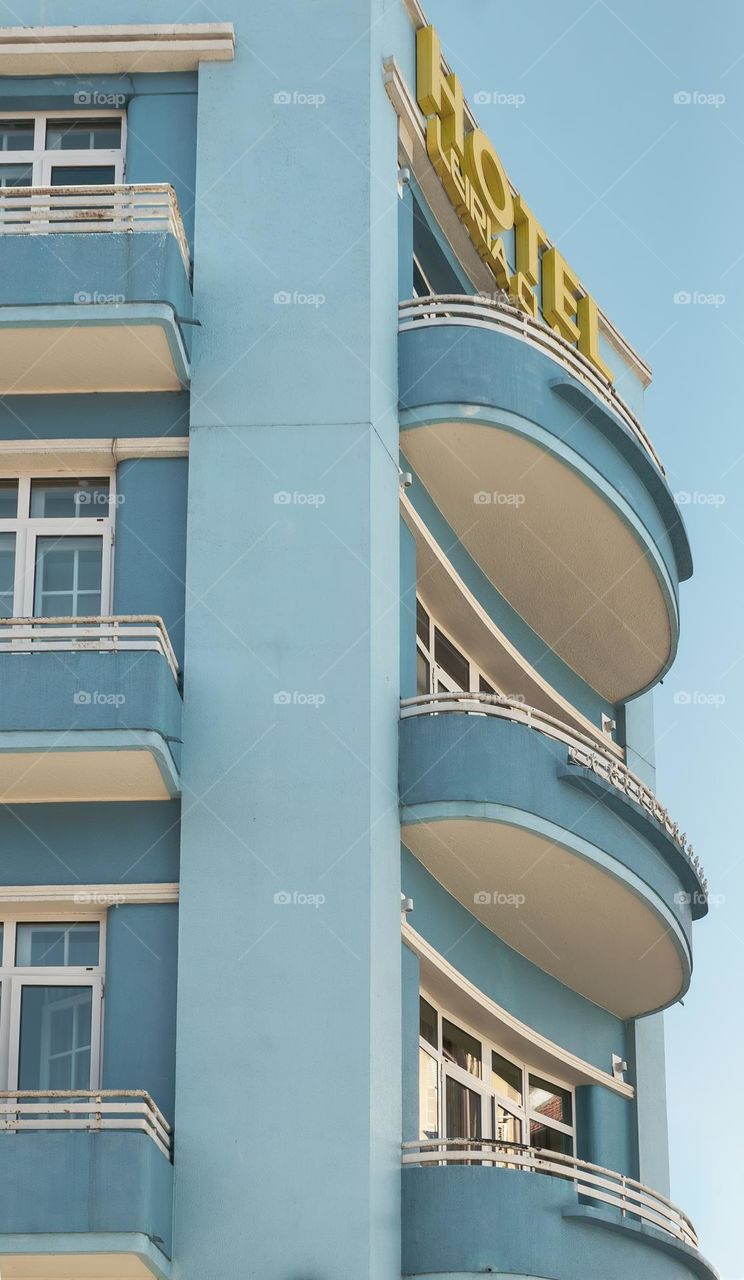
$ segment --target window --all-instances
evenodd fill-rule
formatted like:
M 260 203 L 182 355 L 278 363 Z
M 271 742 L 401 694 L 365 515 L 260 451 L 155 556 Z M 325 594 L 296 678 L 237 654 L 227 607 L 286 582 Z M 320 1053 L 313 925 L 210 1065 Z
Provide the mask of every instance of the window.
M 50 479 L 23 477 L 0 480 L 0 617 L 68 617 L 105 616 L 110 610 L 112 547 L 113 543 L 114 477 Z
M 417 696 L 448 691 L 495 693 L 499 692 L 493 684 L 433 619 L 420 599 L 417 598 Z
M 122 111 L 92 111 L 88 113 L 74 112 L 0 114 L 0 187 L 95 185 L 112 185 L 124 182 L 126 118 Z
M 37 913 L 33 918 L 6 917 L 0 929 L 0 1088 L 12 1090 L 87 1090 L 99 1086 L 100 1045 L 104 942 L 104 921 L 98 916 L 40 919 Z
M 473 1030 L 461 1025 L 421 994 L 420 1001 L 419 1081 L 420 1140 L 492 1138 L 507 1144 L 526 1145 L 571 1155 L 574 1150 L 574 1120 L 573 1093 L 570 1088 L 530 1071 L 529 1066 L 510 1057 Z

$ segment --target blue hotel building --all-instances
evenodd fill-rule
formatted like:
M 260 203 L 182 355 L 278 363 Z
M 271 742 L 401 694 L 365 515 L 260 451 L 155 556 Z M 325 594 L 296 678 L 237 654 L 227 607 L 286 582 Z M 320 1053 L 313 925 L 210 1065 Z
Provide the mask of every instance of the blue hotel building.
M 712 1280 L 689 1218 L 669 1200 L 662 1016 L 691 982 L 693 922 L 707 913 L 705 877 L 688 840 L 656 796 L 651 692 L 675 659 L 679 585 L 692 571 L 686 533 L 642 418 L 650 371 L 589 293 L 518 190 L 464 98 L 417 0 L 223 1 L 14 0 L 14 23 L 0 29 L 0 1267 L 1 1280 L 390 1280 L 496 1274 L 518 1280 Z

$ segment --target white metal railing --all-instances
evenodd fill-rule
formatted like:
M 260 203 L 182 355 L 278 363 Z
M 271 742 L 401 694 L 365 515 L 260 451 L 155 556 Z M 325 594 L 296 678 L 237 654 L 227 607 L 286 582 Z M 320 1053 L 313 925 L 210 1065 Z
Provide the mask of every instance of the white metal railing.
M 0 1131 L 41 1130 L 138 1130 L 148 1134 L 168 1159 L 172 1159 L 172 1129 L 149 1094 L 141 1090 L 79 1090 L 75 1091 L 0 1091 Z
M 401 699 L 401 719 L 415 716 L 458 712 L 497 717 L 527 726 L 569 746 L 568 758 L 570 763 L 590 770 L 620 791 L 661 824 L 690 864 L 698 878 L 704 893 L 708 886 L 702 865 L 691 843 L 650 788 L 609 750 L 601 747 L 593 739 L 543 711 L 502 695 L 477 692 L 448 692 Z
M 0 188 L 0 234 L 168 231 L 177 239 L 187 273 L 191 270 L 189 247 L 174 188 L 168 184 L 133 184 L 127 185 L 109 185 Z
M 568 1180 L 574 1183 L 577 1193 L 619 1209 L 623 1217 L 628 1215 L 662 1229 L 693 1249 L 698 1247 L 697 1235 L 688 1216 L 662 1194 L 653 1190 L 636 1180 L 603 1167 L 560 1153 L 487 1139 L 468 1140 L 436 1140 L 403 1143 L 402 1165 L 446 1165 L 462 1163 L 474 1163 L 530 1172 Z
M 570 373 L 586 386 L 620 419 L 649 455 L 661 473 L 665 474 L 663 465 L 640 421 L 616 390 L 611 382 L 604 378 L 590 360 L 554 331 L 510 303 L 480 296 L 458 295 L 432 295 L 402 302 L 399 306 L 399 330 L 404 331 L 427 325 L 446 325 L 497 328 L 515 335 L 541 350 L 568 369 Z
M 29 618 L 0 618 L 0 653 L 7 652 L 32 654 L 48 651 L 72 652 L 80 651 L 118 652 L 123 651 L 157 651 L 166 659 L 176 681 L 179 675 L 178 663 L 162 617 L 154 615 L 123 615 L 118 616 L 47 617 Z

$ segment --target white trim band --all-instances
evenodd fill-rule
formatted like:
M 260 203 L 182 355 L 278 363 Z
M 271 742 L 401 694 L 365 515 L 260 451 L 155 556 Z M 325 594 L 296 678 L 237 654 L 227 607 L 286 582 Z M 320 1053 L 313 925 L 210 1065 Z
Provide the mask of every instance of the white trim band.
M 0 907 L 10 904 L 37 906 L 41 905 L 103 908 L 117 905 L 178 903 L 179 897 L 179 882 L 141 883 L 118 883 L 111 884 L 93 884 L 0 886 Z
M 0 28 L 0 76 L 78 75 L 87 73 L 116 74 L 155 72 L 194 71 L 202 61 L 233 61 L 235 53 L 235 31 L 232 23 L 207 23 L 203 24 L 162 24 L 42 27 L 20 26 Z

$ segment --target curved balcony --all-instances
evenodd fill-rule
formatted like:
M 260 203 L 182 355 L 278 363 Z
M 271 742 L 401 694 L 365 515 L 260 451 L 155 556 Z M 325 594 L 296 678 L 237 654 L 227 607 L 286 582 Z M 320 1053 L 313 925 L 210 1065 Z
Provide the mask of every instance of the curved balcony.
M 154 391 L 178 391 L 189 384 L 189 326 L 192 310 L 189 248 L 174 189 L 168 184 L 8 188 L 0 190 L 0 395 Z
M 690 1219 L 667 1198 L 631 1178 L 574 1157 L 547 1151 L 488 1140 L 406 1143 L 403 1149 L 403 1274 L 412 1275 L 483 1273 L 545 1275 L 545 1257 L 550 1257 L 550 1276 L 556 1280 L 625 1280 L 633 1274 L 683 1280 L 691 1276 L 715 1280 L 717 1275 L 698 1251 L 698 1241 Z
M 400 801 L 404 843 L 433 876 L 478 919 L 514 949 L 576 992 L 625 1020 L 669 1006 L 685 993 L 692 975 L 691 925 L 707 911 L 707 883 L 690 843 L 648 787 L 610 752 L 598 749 L 596 741 L 547 714 L 496 694 L 454 693 L 402 700 L 400 730 Z
M 638 417 L 585 357 L 552 331 L 511 306 L 482 298 L 446 296 L 412 300 L 400 306 L 399 359 L 401 446 L 406 457 L 464 547 L 500 593 L 539 636 L 594 689 L 614 704 L 635 695 L 659 680 L 673 661 L 678 639 L 678 586 L 692 571 L 687 536 L 658 458 Z

